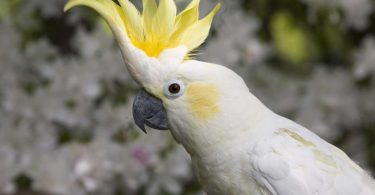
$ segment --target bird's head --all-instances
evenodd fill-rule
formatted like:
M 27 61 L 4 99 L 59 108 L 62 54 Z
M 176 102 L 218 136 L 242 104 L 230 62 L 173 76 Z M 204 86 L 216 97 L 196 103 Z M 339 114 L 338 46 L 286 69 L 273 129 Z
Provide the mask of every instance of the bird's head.
M 176 16 L 176 6 L 173 0 L 160 0 L 159 6 L 155 0 L 143 0 L 143 13 L 141 14 L 129 0 L 118 0 L 119 5 L 110 0 L 70 0 L 64 10 L 80 5 L 88 6 L 99 12 L 106 20 L 112 29 L 119 44 L 129 72 L 135 81 L 144 88 L 135 98 L 133 108 L 133 116 L 138 127 L 145 131 L 145 125 L 159 130 L 171 129 L 172 133 L 177 140 L 181 142 L 185 139 L 189 142 L 198 141 L 197 139 L 205 139 L 213 133 L 202 129 L 211 129 L 225 121 L 245 119 L 242 108 L 246 102 L 242 100 L 249 95 L 248 90 L 242 79 L 230 70 L 222 66 L 191 60 L 191 52 L 203 43 L 208 35 L 212 21 L 220 6 L 219 3 L 205 18 L 199 19 L 199 0 L 194 0 L 180 13 Z M 221 133 L 227 136 L 223 129 L 223 132 L 215 132 L 216 136 Z M 232 122 L 225 125 L 236 125 Z

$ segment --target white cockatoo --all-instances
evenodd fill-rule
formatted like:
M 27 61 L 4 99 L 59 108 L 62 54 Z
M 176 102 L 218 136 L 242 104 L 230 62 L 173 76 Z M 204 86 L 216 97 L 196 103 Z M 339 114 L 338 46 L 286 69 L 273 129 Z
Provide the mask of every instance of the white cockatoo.
M 219 3 L 205 18 L 199 19 L 199 0 L 193 0 L 180 14 L 176 15 L 176 6 L 174 0 L 160 0 L 159 4 L 154 0 L 143 0 L 143 14 L 128 0 L 118 0 L 119 5 L 111 0 L 70 0 L 64 10 L 80 5 L 91 7 L 104 17 L 113 31 L 120 47 L 130 75 L 143 89 L 135 98 L 133 108 L 133 116 L 137 125 L 145 132 L 145 125 L 155 129 L 165 130 L 169 129 L 176 141 L 182 144 L 191 157 L 196 177 L 206 193 L 213 195 L 375 195 L 375 184 L 373 179 L 343 152 L 300 125 L 274 113 L 258 100 L 249 90 L 242 78 L 231 70 L 223 66 L 191 59 L 191 52 L 203 43 L 208 35 L 212 21 L 220 6 Z

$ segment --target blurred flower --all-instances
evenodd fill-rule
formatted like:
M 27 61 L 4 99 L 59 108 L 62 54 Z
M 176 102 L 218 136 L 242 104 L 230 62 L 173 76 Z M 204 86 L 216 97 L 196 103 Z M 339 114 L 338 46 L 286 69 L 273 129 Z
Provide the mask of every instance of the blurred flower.
M 314 50 L 313 43 L 308 36 L 308 32 L 304 29 L 296 25 L 294 19 L 289 14 L 280 12 L 282 13 L 276 13 L 272 21 L 271 28 L 273 38 L 275 42 L 275 46 L 281 57 L 290 62 L 296 64 L 302 65 L 312 58 L 314 54 Z
M 240 63 L 247 64 L 248 67 L 262 63 L 270 53 L 270 49 L 268 45 L 261 42 L 257 39 L 254 36 L 259 27 L 259 22 L 255 17 L 244 15 L 246 14 L 238 10 L 237 4 L 231 4 L 232 9 L 226 9 L 217 20 L 222 20 L 221 23 L 220 28 L 206 45 L 203 50 L 204 55 L 200 55 L 199 50 L 197 57 L 203 60 L 208 60 L 215 63 L 224 64 L 232 68 L 238 68 L 235 66 Z
M 374 2 L 370 0 L 339 0 L 341 1 L 337 1 L 344 11 L 345 15 L 345 21 L 348 26 L 353 28 L 357 30 L 364 30 L 368 25 L 370 21 L 370 16 L 374 10 Z
M 312 130 L 314 131 L 319 135 L 330 140 L 335 140 L 342 134 L 341 130 L 351 129 L 355 130 L 353 124 L 358 124 L 360 120 L 360 110 L 359 103 L 357 100 L 357 96 L 358 92 L 353 84 L 353 79 L 349 72 L 340 69 L 330 70 L 326 70 L 318 67 L 315 71 L 306 87 L 307 87 L 303 101 L 297 114 L 297 120 L 306 125 Z
M 368 76 L 373 75 L 375 74 L 375 46 L 375 37 L 371 36 L 365 38 L 361 46 L 357 52 L 356 50 L 355 56 L 356 62 L 354 70 L 355 77 L 359 79 L 363 79 Z

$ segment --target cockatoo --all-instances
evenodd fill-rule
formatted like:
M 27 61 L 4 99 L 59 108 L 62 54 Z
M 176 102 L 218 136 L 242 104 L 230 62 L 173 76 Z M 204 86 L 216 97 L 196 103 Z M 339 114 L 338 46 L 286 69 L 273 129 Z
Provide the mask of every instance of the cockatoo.
M 375 195 L 375 184 L 373 179 L 343 152 L 300 125 L 273 112 L 252 94 L 241 77 L 225 66 L 193 60 L 192 51 L 202 44 L 208 36 L 212 21 L 220 6 L 220 3 L 206 16 L 200 19 L 199 14 L 199 0 L 193 0 L 178 16 L 174 0 L 160 0 L 159 4 L 154 0 L 143 0 L 143 10 L 141 14 L 129 0 L 118 0 L 119 5 L 111 0 L 69 0 L 64 10 L 80 5 L 88 6 L 100 13 L 108 23 L 114 33 L 125 60 L 130 75 L 143 88 L 135 98 L 133 106 L 133 117 L 138 127 L 145 132 L 145 125 L 154 129 L 165 130 L 169 129 L 175 140 L 182 144 L 191 157 L 194 171 L 197 179 L 207 194 L 216 195 Z

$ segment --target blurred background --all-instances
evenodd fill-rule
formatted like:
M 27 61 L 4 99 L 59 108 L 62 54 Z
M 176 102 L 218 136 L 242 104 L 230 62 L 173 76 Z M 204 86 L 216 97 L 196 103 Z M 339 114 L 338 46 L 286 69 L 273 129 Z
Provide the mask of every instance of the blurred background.
M 0 194 L 47 195 L 146 195 L 204 194 L 193 178 L 189 158 L 183 148 L 175 143 L 168 132 L 149 131 L 147 137 L 133 125 L 131 110 L 133 95 L 139 88 L 131 79 L 126 70 L 119 50 L 104 21 L 94 11 L 84 8 L 78 8 L 66 13 L 61 12 L 67 0 L 0 0 Z M 267 105 L 278 113 L 297 121 L 344 150 L 363 167 L 375 174 L 375 0 L 222 0 L 223 8 L 216 18 L 210 38 L 198 51 L 197 59 L 226 65 L 242 76 L 253 92 Z M 202 0 L 201 13 L 206 13 L 216 4 L 218 0 Z M 189 0 L 176 0 L 180 10 Z M 135 0 L 136 5 L 140 6 L 140 0 Z

